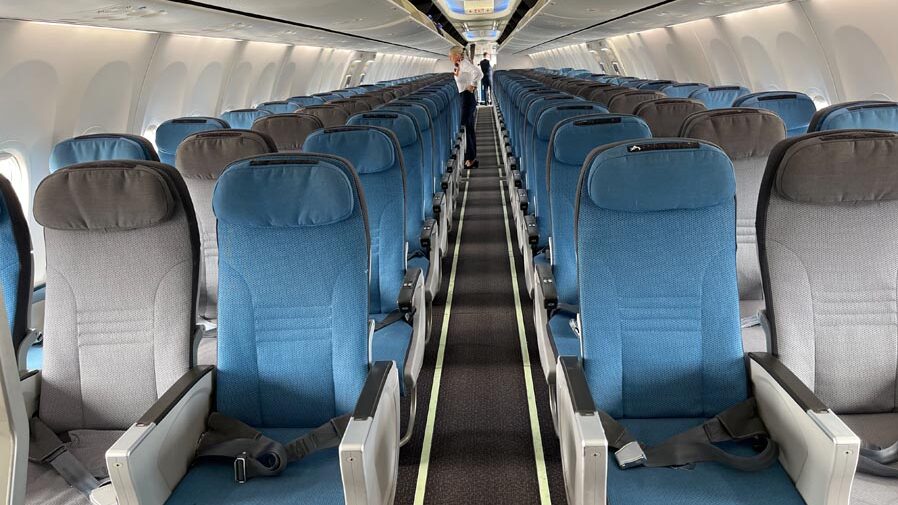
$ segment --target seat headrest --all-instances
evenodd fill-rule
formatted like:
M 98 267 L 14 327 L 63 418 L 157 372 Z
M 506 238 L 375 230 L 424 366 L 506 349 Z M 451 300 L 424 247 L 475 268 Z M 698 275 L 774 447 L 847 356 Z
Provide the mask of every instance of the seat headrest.
M 539 117 L 536 127 L 536 134 L 538 139 L 548 141 L 551 137 L 552 132 L 557 124 L 563 119 L 574 116 L 607 113 L 608 111 L 605 107 L 597 103 L 582 101 L 578 101 L 567 105 L 555 105 L 543 110 Z
M 408 112 L 402 111 L 390 111 L 392 103 L 384 108 L 379 109 L 374 112 L 365 112 L 351 116 L 346 125 L 361 125 L 374 126 L 384 128 L 392 132 L 396 137 L 401 147 L 413 146 L 419 141 L 419 137 L 416 122 Z
M 738 98 L 733 102 L 733 107 L 753 107 L 771 110 L 781 117 L 789 130 L 808 127 L 811 118 L 816 111 L 816 106 L 811 98 L 804 93 L 784 91 L 773 91 L 749 94 Z
M 234 225 L 258 228 L 293 228 L 323 226 L 340 222 L 350 217 L 359 204 L 356 177 L 346 163 L 335 157 L 315 154 L 296 154 L 280 153 L 239 160 L 228 167 L 217 182 L 213 196 L 213 210 L 218 220 Z
M 693 91 L 689 97 L 700 100 L 705 103 L 708 108 L 716 108 L 731 107 L 736 99 L 742 96 L 748 95 L 751 91 L 747 88 L 740 86 L 718 86 L 716 87 L 704 88 Z
M 734 201 L 736 188 L 733 165 L 725 153 L 714 145 L 698 140 L 678 138 L 662 138 L 636 141 L 626 141 L 598 148 L 587 161 L 589 167 L 581 181 L 591 201 L 599 207 L 611 210 L 631 212 L 648 212 L 681 209 L 695 209 L 715 206 L 728 201 Z
M 229 128 L 229 126 L 225 121 L 218 118 L 204 117 L 185 117 L 166 121 L 159 125 L 156 131 L 156 144 L 160 151 L 174 155 L 178 145 L 185 138 L 189 135 L 196 132 Z
M 218 178 L 227 166 L 237 160 L 258 155 L 276 152 L 277 148 L 271 138 L 264 134 L 249 130 L 216 130 L 193 134 L 182 141 L 177 151 L 176 160 L 176 167 L 185 178 L 196 179 L 214 180 Z
M 873 130 L 836 130 L 808 134 L 779 144 L 769 158 L 765 182 L 772 171 L 775 177 L 772 181 L 778 194 L 793 202 L 819 205 L 858 204 L 866 202 L 898 200 L 898 166 L 895 162 L 898 157 L 898 133 Z
M 297 105 L 288 101 L 272 101 L 259 104 L 256 108 L 262 110 L 266 110 L 275 114 L 291 113 L 296 111 L 299 107 Z
M 130 230 L 154 226 L 169 219 L 179 204 L 180 197 L 171 181 L 171 177 L 178 177 L 171 167 L 157 162 L 124 160 L 83 163 L 58 170 L 44 179 L 36 190 L 34 204 L 34 216 L 36 221 L 46 228 L 61 230 Z
M 77 137 L 62 141 L 55 146 L 50 156 L 49 169 L 51 173 L 68 166 L 95 161 L 116 160 L 134 160 L 159 161 L 158 155 L 150 142 L 142 137 L 134 135 L 120 134 L 91 134 Z
M 786 138 L 786 129 L 783 120 L 773 112 L 764 109 L 742 108 L 725 108 L 694 114 L 685 120 L 679 136 L 705 140 L 719 146 L 734 160 L 768 156 L 776 144 Z
M 300 150 L 305 139 L 312 132 L 324 127 L 322 120 L 316 116 L 304 113 L 292 113 L 288 114 L 276 114 L 262 117 L 252 124 L 252 130 L 266 135 L 271 138 L 279 151 L 296 151 Z
M 257 109 L 238 109 L 225 112 L 221 115 L 221 119 L 227 122 L 231 128 L 238 129 L 250 129 L 254 121 L 260 117 L 272 114 L 272 111 Z
M 641 103 L 635 107 L 634 114 L 644 119 L 651 127 L 654 136 L 677 136 L 685 119 L 692 114 L 706 110 L 705 106 L 701 101 L 684 98 L 662 98 Z
M 574 101 L 581 101 L 582 99 L 576 96 L 564 94 L 558 95 L 548 95 L 532 102 L 527 112 L 527 120 L 530 125 L 536 125 L 542 112 L 547 108 L 560 103 L 570 103 Z
M 844 129 L 877 129 L 893 131 L 898 131 L 898 103 L 885 101 L 856 101 L 829 106 L 816 112 L 811 120 L 808 130 L 809 132 Z
M 303 152 L 329 154 L 339 156 L 347 160 L 359 175 L 377 173 L 389 170 L 399 165 L 400 148 L 395 136 L 389 129 L 373 126 L 345 126 L 317 130 L 308 136 L 302 148 Z
M 423 131 L 428 131 L 431 127 L 432 120 L 431 115 L 426 106 L 420 102 L 412 103 L 395 101 L 378 109 L 378 112 L 382 112 L 397 111 L 406 113 L 416 118 L 418 127 Z
M 651 137 L 651 131 L 643 119 L 631 115 L 611 114 L 595 114 L 564 120 L 555 126 L 552 142 L 552 154 L 556 160 L 567 165 L 582 166 L 590 152 L 599 146 L 626 139 L 642 139 Z
M 320 119 L 324 127 L 341 126 L 345 124 L 349 117 L 349 114 L 343 108 L 332 105 L 314 105 L 301 108 L 297 112 L 313 115 Z
M 640 89 L 628 91 L 617 94 L 610 98 L 608 104 L 610 110 L 620 113 L 632 114 L 637 106 L 642 103 L 648 101 L 662 99 L 667 97 L 662 93 L 657 91 Z
M 299 107 L 303 107 L 311 105 L 320 105 L 325 103 L 324 99 L 320 97 L 314 96 L 294 96 L 286 100 L 289 102 L 295 104 Z

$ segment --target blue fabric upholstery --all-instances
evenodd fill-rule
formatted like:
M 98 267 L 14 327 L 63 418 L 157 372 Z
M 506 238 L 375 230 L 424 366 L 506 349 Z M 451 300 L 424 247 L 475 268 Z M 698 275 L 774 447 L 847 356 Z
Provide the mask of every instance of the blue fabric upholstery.
M 821 110 L 814 116 L 809 127 L 809 132 L 824 131 L 844 129 L 877 129 L 893 131 L 898 131 L 898 103 L 894 102 L 874 101 L 864 101 L 846 103 L 834 105 Z
M 315 96 L 296 96 L 287 99 L 287 101 L 292 103 L 299 107 L 303 107 L 313 105 L 321 105 L 325 103 L 325 101 L 323 98 Z
M 271 154 L 240 160 L 230 165 L 217 181 L 212 204 L 218 220 L 219 264 L 217 410 L 258 428 L 311 428 L 352 410 L 366 378 L 368 366 L 367 315 L 368 248 L 365 209 L 356 176 L 346 163 L 334 157 L 305 154 Z M 327 223 L 305 220 L 329 198 L 341 202 L 351 202 L 351 212 L 341 220 L 327 219 Z M 292 488 L 284 478 L 260 480 L 246 486 L 277 486 L 281 493 L 304 493 L 304 488 Z M 230 474 L 215 483 L 224 490 L 233 482 Z M 270 205 L 266 201 L 277 194 L 290 195 Z M 305 462 L 288 471 L 302 472 Z M 258 209 L 258 217 L 252 218 L 252 208 Z M 183 485 L 191 485 L 192 477 L 188 476 Z M 199 500 L 198 495 L 177 495 Z M 275 206 L 287 207 L 275 213 Z
M 556 351 L 556 356 L 575 356 L 579 357 L 581 353 L 580 342 L 579 338 L 571 326 L 571 323 L 574 318 L 573 316 L 565 313 L 557 313 L 549 320 L 548 325 L 552 336 Z
M 205 462 L 192 466 L 167 501 L 167 505 L 268 505 L 284 503 L 293 503 L 307 505 L 344 505 L 344 499 L 339 462 L 338 450 L 333 448 L 321 451 L 288 466 L 284 473 L 275 478 L 255 478 L 244 484 L 235 483 L 233 477 L 233 463 L 228 461 L 218 462 Z M 263 434 L 283 443 L 294 439 L 306 433 L 310 429 L 262 429 Z
M 524 128 L 522 148 L 524 148 L 522 175 L 524 175 L 527 189 L 532 191 L 536 182 L 532 173 L 538 164 L 544 164 L 546 159 L 545 150 L 539 148 L 544 146 L 538 146 L 537 125 L 542 114 L 545 110 L 558 105 L 566 105 L 583 101 L 582 98 L 569 95 L 548 95 L 532 102 L 528 108 L 526 120 L 523 124 Z
M 538 247 L 542 248 L 548 246 L 548 239 L 551 234 L 551 222 L 549 218 L 549 200 L 546 180 L 549 144 L 555 126 L 563 120 L 570 117 L 609 112 L 606 108 L 598 103 L 581 101 L 574 102 L 568 101 L 560 101 L 565 105 L 552 105 L 543 109 L 537 120 L 531 145 L 531 165 L 527 172 L 528 186 L 531 195 L 530 204 L 537 219 L 540 241 Z
M 638 86 L 638 89 L 653 90 L 658 91 L 675 84 L 675 81 L 665 80 L 657 80 L 653 81 L 650 81 L 643 83 Z
M 597 406 L 616 418 L 710 417 L 748 397 L 741 338 L 735 263 L 735 178 L 731 161 L 719 148 L 703 142 L 681 142 L 676 139 L 639 140 L 640 151 L 633 150 L 631 141 L 605 146 L 588 160 L 578 191 L 576 241 L 585 373 Z M 677 199 L 655 189 L 665 184 L 683 198 Z M 640 187 L 631 187 L 627 171 L 640 175 Z M 690 185 L 700 189 L 699 193 L 684 189 Z M 630 198 L 614 197 L 616 190 Z M 596 187 L 601 180 L 609 187 Z
M 710 88 L 708 85 L 701 83 L 678 83 L 666 85 L 659 90 L 671 98 L 689 98 L 694 93 L 702 91 L 706 91 Z
M 171 165 L 175 164 L 177 149 L 183 139 L 194 133 L 205 131 L 230 128 L 228 124 L 223 119 L 207 117 L 185 117 L 166 121 L 159 125 L 156 131 L 156 143 L 160 161 Z
M 733 107 L 746 107 L 767 109 L 775 113 L 785 122 L 788 138 L 806 133 L 812 118 L 816 111 L 816 106 L 811 98 L 802 93 L 786 91 L 772 91 L 749 94 L 736 99 L 733 103 Z
M 620 470 L 611 458 L 608 465 L 608 504 L 670 505 L 694 505 L 698 504 L 719 505 L 801 505 L 805 503 L 781 465 L 777 463 L 762 472 L 742 472 L 714 463 L 699 464 L 690 469 L 652 468 L 640 468 Z M 703 418 L 681 418 L 677 419 L 621 419 L 622 424 L 640 441 L 649 444 L 657 444 L 669 437 L 705 422 Z M 725 444 L 724 449 L 735 454 L 751 455 L 755 452 L 750 446 Z
M 50 174 L 65 167 L 85 162 L 128 159 L 152 161 L 159 161 L 157 154 L 150 143 L 145 139 L 136 135 L 114 134 L 91 134 L 68 139 L 55 145 L 50 157 L 49 166 Z
M 395 135 L 399 143 L 405 172 L 406 195 L 406 209 L 405 238 L 409 246 L 409 253 L 422 251 L 419 238 L 425 215 L 425 205 L 429 207 L 433 191 L 433 179 L 427 166 L 424 165 L 424 149 L 417 118 L 407 111 L 382 108 L 375 111 L 358 114 L 350 118 L 348 125 L 362 125 L 380 127 L 390 131 Z
M 31 246 L 28 224 L 18 199 L 11 184 L 0 175 L 0 286 L 2 290 L 5 309 L 14 345 L 18 345 L 28 331 L 27 325 L 29 306 L 23 306 L 22 302 L 30 297 L 32 277 Z
M 257 118 L 273 114 L 270 110 L 254 109 L 239 109 L 226 112 L 221 115 L 220 118 L 225 121 L 234 129 L 250 129 Z
M 313 96 L 318 97 L 327 102 L 334 100 L 342 99 L 344 97 L 336 93 L 331 92 L 329 93 L 321 93 L 313 95 Z
M 378 110 L 407 112 L 413 116 L 420 131 L 422 142 L 423 163 L 425 176 L 430 178 L 424 180 L 424 191 L 425 199 L 423 203 L 425 208 L 425 217 L 433 217 L 432 207 L 427 200 L 427 195 L 433 195 L 439 187 L 439 181 L 442 171 L 436 156 L 438 146 L 434 131 L 433 115 L 438 113 L 435 107 L 431 110 L 424 101 L 417 102 L 400 100 L 396 100 Z M 409 162 L 406 156 L 407 171 Z M 434 104 L 431 100 L 427 102 Z
M 599 146 L 629 139 L 646 139 L 651 137 L 650 127 L 641 119 L 635 116 L 614 114 L 597 114 L 567 119 L 556 125 L 550 144 L 551 153 L 546 178 L 548 191 L 553 249 L 555 283 L 559 302 L 574 305 L 579 303 L 574 235 L 575 204 L 581 169 L 590 152 Z
M 259 104 L 256 108 L 260 110 L 264 110 L 276 114 L 291 113 L 296 112 L 299 106 L 292 102 L 288 101 L 272 101 Z
M 345 158 L 355 169 L 361 181 L 368 211 L 371 246 L 371 272 L 369 286 L 369 310 L 371 314 L 388 313 L 397 308 L 397 298 L 406 267 L 404 231 L 405 209 L 405 171 L 401 162 L 401 151 L 395 136 L 389 130 L 371 126 L 347 126 L 318 130 L 309 135 L 304 143 L 303 151 L 330 154 Z
M 708 109 L 715 109 L 732 107 L 736 99 L 750 93 L 750 89 L 740 86 L 720 86 L 706 89 L 699 89 L 690 94 L 689 98 L 697 99 L 705 104 Z
M 426 278 L 429 272 L 430 264 L 429 259 L 423 256 L 415 256 L 407 260 L 407 269 L 417 268 L 421 270 L 424 277 Z
M 371 361 L 395 361 L 401 377 L 404 370 L 413 331 L 412 326 L 402 321 L 398 321 L 374 332 L 371 344 Z M 378 322 L 382 321 L 388 314 L 373 314 L 371 318 Z M 403 395 L 407 388 L 403 380 L 400 380 Z

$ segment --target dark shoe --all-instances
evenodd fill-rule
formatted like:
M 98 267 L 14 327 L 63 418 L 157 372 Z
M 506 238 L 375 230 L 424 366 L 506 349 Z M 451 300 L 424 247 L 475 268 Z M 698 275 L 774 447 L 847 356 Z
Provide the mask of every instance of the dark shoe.
M 477 160 L 475 159 L 469 168 L 474 169 L 480 168 L 479 167 L 479 160 Z

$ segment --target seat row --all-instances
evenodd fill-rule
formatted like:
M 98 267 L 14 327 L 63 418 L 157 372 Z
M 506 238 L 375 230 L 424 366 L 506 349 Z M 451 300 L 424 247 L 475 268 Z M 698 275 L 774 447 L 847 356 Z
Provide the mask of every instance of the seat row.
M 894 259 L 887 249 L 894 244 L 895 226 L 874 224 L 889 221 L 895 208 L 890 186 L 898 159 L 898 103 L 854 102 L 819 110 L 810 122 L 815 133 L 789 138 L 784 120 L 771 109 L 738 107 L 715 110 L 662 98 L 640 104 L 642 114 L 613 113 L 603 104 L 551 88 L 536 79 L 538 72 L 514 71 L 494 75 L 510 188 L 516 196 L 519 240 L 531 280 L 541 365 L 550 387 L 550 403 L 560 440 L 569 503 L 846 503 L 883 504 L 898 496 L 893 442 L 898 439 L 894 415 L 896 325 Z M 744 368 L 743 351 L 749 351 L 749 369 Z M 677 132 L 656 136 L 655 129 Z
M 279 152 L 273 138 L 259 129 L 210 129 L 190 133 L 178 143 L 173 166 L 161 163 L 151 143 L 138 136 L 105 134 L 63 140 L 53 152 L 53 171 L 39 186 L 34 198 L 34 216 L 45 232 L 47 275 L 41 370 L 26 370 L 34 335 L 19 331 L 29 326 L 18 317 L 30 303 L 4 291 L 17 348 L 32 430 L 27 500 L 32 503 L 144 503 L 240 503 L 260 497 L 272 502 L 392 503 L 400 446 L 411 437 L 415 414 L 415 387 L 430 324 L 430 303 L 439 283 L 446 231 L 451 222 L 450 197 L 441 188 L 456 185 L 453 153 L 461 149 L 452 103 L 454 84 L 444 74 L 415 80 L 412 92 L 377 109 L 352 115 L 344 124 L 307 131 L 298 148 Z M 5 180 L 0 183 L 12 239 L 3 246 L 18 247 L 30 266 L 30 241 L 18 201 Z M 30 293 L 31 274 L 23 261 L 12 292 Z M 399 394 L 410 396 L 410 411 L 404 419 L 399 410 Z M 268 475 L 281 475 L 245 486 L 238 483 Z

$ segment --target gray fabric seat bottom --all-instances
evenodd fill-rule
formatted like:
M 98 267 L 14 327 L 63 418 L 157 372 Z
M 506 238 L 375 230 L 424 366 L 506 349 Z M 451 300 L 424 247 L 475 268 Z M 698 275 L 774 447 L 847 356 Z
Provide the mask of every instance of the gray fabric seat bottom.
M 217 328 L 212 335 L 206 334 L 200 339 L 197 350 L 197 365 L 217 365 Z
M 50 466 L 28 462 L 25 505 L 90 505 L 89 499 L 73 488 Z M 69 449 L 75 457 L 95 475 L 102 475 L 106 473 L 105 466 L 105 451 L 125 432 L 114 430 L 73 430 L 67 434 L 70 440 Z
M 892 445 L 898 438 L 898 413 L 885 413 L 881 414 L 870 414 L 840 415 L 841 419 L 858 435 L 865 441 L 882 446 Z M 852 490 L 851 505 L 893 505 L 898 504 L 898 480 L 879 477 L 858 473 L 855 478 Z
M 768 351 L 767 335 L 759 324 L 748 328 L 742 328 L 743 348 L 745 353 L 752 352 L 764 352 Z M 765 308 L 765 302 L 762 300 L 740 300 L 740 317 L 743 318 L 756 315 L 759 311 Z

